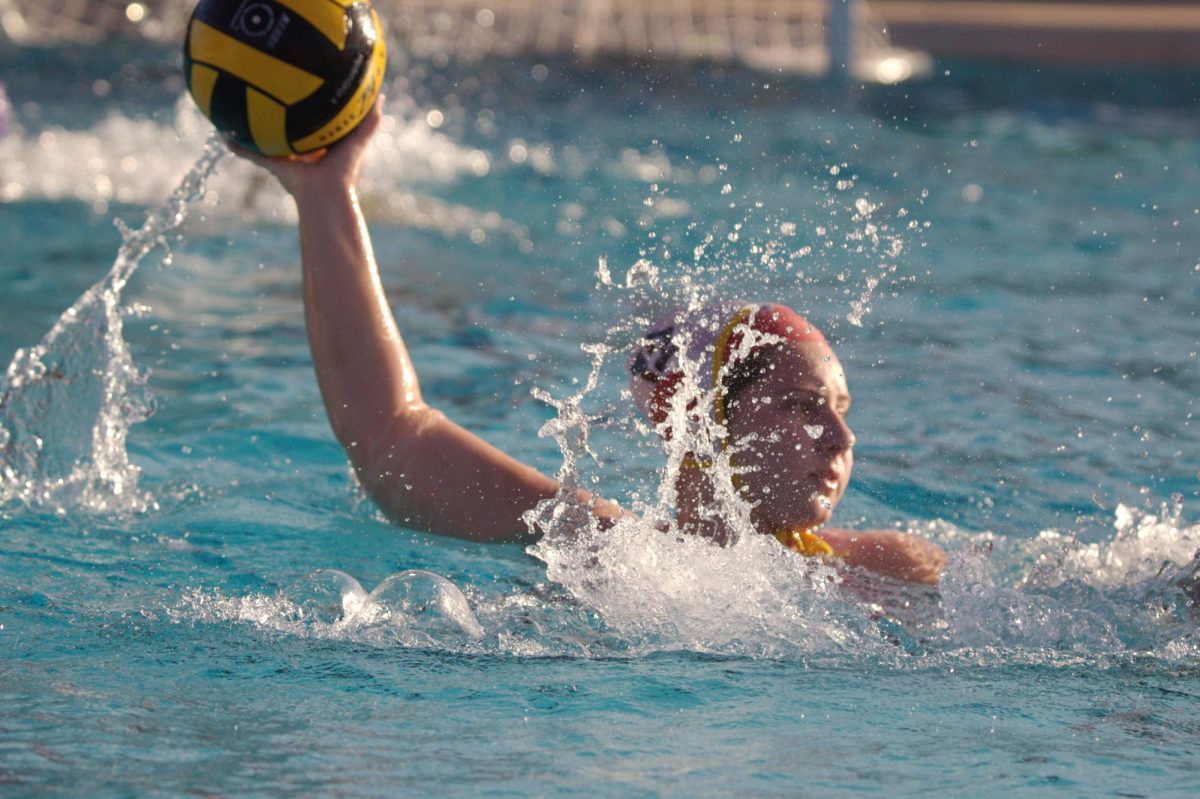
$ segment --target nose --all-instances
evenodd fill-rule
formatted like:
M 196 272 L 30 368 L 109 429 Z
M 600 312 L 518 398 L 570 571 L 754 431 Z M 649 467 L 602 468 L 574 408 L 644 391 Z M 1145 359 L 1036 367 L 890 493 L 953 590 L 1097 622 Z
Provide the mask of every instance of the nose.
M 821 436 L 820 447 L 826 451 L 836 453 L 851 449 L 855 446 L 856 438 L 852 430 L 841 413 L 834 411 L 830 415 L 829 423 L 825 425 L 824 435 Z

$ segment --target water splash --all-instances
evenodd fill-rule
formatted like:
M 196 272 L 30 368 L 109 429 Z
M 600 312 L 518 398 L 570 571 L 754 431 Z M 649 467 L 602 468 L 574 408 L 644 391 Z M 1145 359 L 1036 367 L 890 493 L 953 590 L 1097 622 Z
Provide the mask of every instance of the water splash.
M 367 602 L 368 595 L 357 580 L 342 571 L 334 569 L 318 569 L 292 584 L 281 595 L 291 603 L 291 618 L 298 622 L 317 623 L 332 625 L 356 616 Z
M 548 578 L 567 589 L 583 607 L 598 614 L 628 648 L 638 651 L 680 650 L 766 657 L 883 653 L 891 650 L 875 623 L 833 569 L 815 560 L 796 557 L 765 537 L 750 537 L 724 548 L 697 536 L 669 534 L 638 519 L 623 519 L 610 529 L 584 531 L 568 542 L 537 545 L 532 551 L 546 563 Z
M 985 550 L 970 549 L 953 554 L 941 584 L 951 641 L 959 647 L 1019 647 L 1033 649 L 1119 650 L 1122 645 L 1111 623 L 1090 607 L 1072 605 L 1049 596 L 1026 592 L 996 583 Z
M 546 564 L 548 578 L 582 608 L 600 618 L 624 651 L 690 650 L 771 657 L 854 652 L 891 651 L 892 646 L 875 623 L 879 615 L 861 603 L 858 589 L 843 585 L 841 575 L 819 561 L 796 557 L 770 538 L 752 534 L 749 505 L 736 489 L 729 448 L 720 444 L 724 431 L 709 414 L 695 411 L 712 403 L 712 393 L 698 376 L 705 365 L 692 358 L 685 341 L 680 344 L 680 364 L 694 379 L 682 381 L 665 421 L 646 432 L 665 455 L 653 501 L 633 503 L 634 515 L 601 524 L 592 514 L 580 491 L 591 467 L 603 467 L 590 442 L 596 418 L 583 407 L 597 387 L 604 360 L 612 351 L 605 345 L 584 345 L 593 362 L 587 381 L 572 395 L 558 400 L 539 388 L 533 393 L 557 412 L 543 427 L 540 435 L 555 438 L 563 458 L 558 496 L 543 502 L 526 515 L 527 524 L 544 535 L 528 552 Z M 675 520 L 677 477 L 694 453 L 703 453 L 713 501 L 699 513 L 726 534 L 718 540 L 682 533 Z M 759 342 L 748 336 L 743 343 L 748 348 Z
M 767 658 L 893 656 L 895 645 L 823 565 L 796 558 L 764 541 L 743 549 L 720 549 L 693 538 L 679 545 L 669 537 L 642 538 L 646 529 L 628 525 L 609 533 L 608 543 L 593 548 L 597 555 L 589 570 L 581 571 L 565 563 L 568 586 L 544 586 L 489 595 L 468 585 L 465 592 L 445 577 L 420 569 L 390 575 L 368 593 L 353 576 L 335 569 L 319 569 L 278 592 L 228 596 L 217 590 L 189 589 L 163 610 L 175 623 L 234 623 L 300 638 L 354 642 L 372 646 L 528 656 L 634 657 L 654 652 L 693 651 Z M 576 594 L 595 600 L 595 604 L 582 603 Z
M 707 362 L 692 362 L 691 352 L 681 359 L 684 373 L 667 418 L 656 426 L 626 412 L 631 433 L 608 443 L 594 435 L 595 403 L 608 401 L 604 391 L 596 391 L 603 353 L 597 355 L 586 387 L 562 401 L 534 392 L 558 413 L 540 432 L 556 439 L 562 458 L 560 495 L 542 504 L 526 521 L 547 535 L 528 551 L 546 563 L 548 577 L 582 606 L 597 613 L 627 646 L 728 652 L 825 653 L 854 649 L 864 653 L 902 638 L 903 623 L 882 629 L 883 619 L 917 619 L 916 626 L 934 624 L 936 600 L 878 591 L 859 580 L 842 586 L 842 575 L 781 550 L 775 542 L 754 533 L 750 505 L 737 489 L 730 454 L 754 441 L 726 441 L 727 431 L 704 411 L 713 401 Z M 733 183 L 712 183 L 721 200 L 712 223 L 673 223 L 664 212 L 674 170 L 664 156 L 634 177 L 652 183 L 639 224 L 647 240 L 623 276 L 606 255 L 596 265 L 596 288 L 616 306 L 602 348 L 623 355 L 653 319 L 672 306 L 696 310 L 722 297 L 744 296 L 753 277 L 755 299 L 829 304 L 827 298 L 849 305 L 849 322 L 860 327 L 876 295 L 894 289 L 903 242 L 899 228 L 908 211 L 890 211 L 859 188 L 848 163 L 830 167 L 828 182 L 816 185 L 818 207 L 798 218 L 778 219 L 756 198 L 737 195 Z M 627 449 L 635 446 L 654 451 L 666 461 L 629 504 L 635 515 L 602 530 L 578 498 L 578 488 L 597 489 L 613 481 L 604 464 L 628 462 Z M 711 500 L 697 513 L 718 541 L 685 534 L 677 526 L 679 474 L 694 459 L 702 462 Z M 746 348 L 762 342 L 744 338 Z M 836 330 L 837 317 L 824 319 Z
M 586 530 L 595 530 L 597 521 L 583 496 L 580 481 L 579 459 L 584 456 L 597 459 L 589 446 L 590 423 L 582 408 L 582 402 L 597 386 L 604 358 L 609 350 L 603 345 L 583 345 L 582 349 L 592 357 L 592 367 L 586 382 L 578 392 L 561 400 L 556 400 L 544 389 L 535 386 L 531 392 L 539 400 L 553 407 L 557 413 L 556 417 L 546 422 L 539 431 L 540 437 L 554 437 L 564 459 L 558 473 L 559 488 L 555 497 L 543 501 L 522 516 L 531 531 L 542 532 L 544 543 L 571 539 Z
M 137 488 L 141 470 L 129 460 L 125 442 L 131 426 L 148 418 L 153 409 L 144 374 L 134 363 L 123 335 L 123 316 L 130 312 L 122 303 L 122 292 L 143 258 L 157 245 L 165 244 L 164 235 L 182 223 L 189 204 L 202 193 L 205 182 L 226 150 L 217 137 L 211 138 L 196 164 L 175 190 L 135 232 L 117 221 L 123 240 L 111 270 L 65 311 L 38 345 L 17 350 L 0 385 L 0 508 L 12 503 L 49 508 L 62 515 L 73 507 L 99 512 L 142 511 L 155 506 L 153 497 Z
M 608 657 L 679 651 L 812 662 L 861 663 L 867 659 L 901 668 L 935 664 L 1124 662 L 1144 656 L 1187 665 L 1199 658 L 1200 557 L 1168 562 L 1156 573 L 1100 588 L 1072 578 L 1069 566 L 1052 587 L 1036 586 L 1006 570 L 1005 557 L 1022 553 L 1026 570 L 1036 569 L 1038 540 L 999 540 L 1009 551 L 987 546 L 994 537 L 937 524 L 941 543 L 958 542 L 940 590 L 883 580 L 859 572 L 837 572 L 817 560 L 798 558 L 761 535 L 721 548 L 698 537 L 674 535 L 630 517 L 604 530 L 591 525 L 533 549 L 545 561 L 549 583 L 488 594 L 476 586 L 460 587 L 434 572 L 415 570 L 390 575 L 368 593 L 354 577 L 334 569 L 317 570 L 277 593 L 226 597 L 218 591 L 188 590 L 168 613 L 175 621 L 243 624 L 298 637 L 445 651 L 539 656 Z M 1133 512 L 1134 528 L 1169 527 L 1166 516 Z M 1112 541 L 1108 547 L 1130 551 L 1131 541 Z M 1176 528 L 1176 535 L 1192 535 L 1194 527 Z
M 943 645 L 950 648 L 1017 650 L 1032 653 L 1074 652 L 1079 654 L 1150 653 L 1176 660 L 1200 656 L 1196 630 L 1200 617 L 1200 526 L 1182 522 L 1182 505 L 1177 501 L 1155 513 L 1118 506 L 1113 516 L 1116 535 L 1101 542 L 1083 543 L 1077 537 L 1050 530 L 1030 539 L 1013 541 L 980 535 L 954 553 L 943 577 L 941 591 L 946 628 Z
M 738 283 L 753 273 L 786 294 L 828 281 L 824 266 L 807 275 L 795 267 L 808 254 L 786 241 L 799 233 L 796 222 L 775 220 L 757 203 L 746 202 L 743 219 L 721 230 L 719 221 L 711 231 L 649 231 L 648 245 L 621 276 L 607 257 L 600 257 L 595 274 L 598 291 L 605 292 L 617 308 L 603 344 L 593 350 L 593 367 L 584 389 L 560 401 L 537 389 L 534 393 L 558 413 L 540 432 L 556 439 L 562 458 L 559 496 L 540 505 L 526 520 L 546 536 L 529 551 L 547 564 L 547 575 L 583 606 L 597 612 L 631 646 L 671 646 L 699 650 L 801 652 L 828 651 L 851 639 L 867 650 L 881 641 L 880 631 L 863 620 L 891 612 L 867 598 L 865 610 L 856 591 L 828 588 L 833 575 L 795 557 L 776 560 L 778 545 L 753 533 L 750 505 L 737 489 L 731 453 L 753 441 L 726 442 L 727 432 L 705 409 L 713 403 L 706 361 L 692 357 L 686 342 L 680 342 L 682 379 L 666 419 L 656 425 L 625 414 L 639 434 L 617 435 L 613 447 L 641 446 L 664 457 L 665 464 L 654 474 L 652 497 L 630 503 L 636 516 L 602 530 L 577 497 L 581 485 L 593 490 L 607 482 L 603 464 L 627 462 L 628 456 L 593 446 L 592 419 L 601 362 L 608 352 L 623 354 L 666 305 L 697 310 L 719 297 L 744 294 Z M 852 195 L 853 177 L 836 173 L 840 184 L 826 187 L 821 223 L 808 226 L 824 257 L 859 263 L 865 280 L 856 322 L 869 311 L 869 298 L 897 268 L 893 260 L 902 250 L 900 238 L 875 203 Z M 679 474 L 694 457 L 702 461 L 711 499 L 697 514 L 724 546 L 680 532 L 676 520 Z M 834 291 L 849 293 L 856 270 L 841 264 Z M 658 208 L 663 190 L 655 183 L 646 206 Z M 681 251 L 693 254 L 690 262 L 671 255 Z M 763 342 L 746 337 L 746 348 Z
M 1183 501 L 1176 495 L 1170 504 L 1164 503 L 1157 513 L 1140 511 L 1119 503 L 1115 509 L 1112 526 L 1116 533 L 1111 539 L 1087 544 L 1056 531 L 1042 531 L 1037 540 L 1039 550 L 1035 566 L 1024 582 L 1035 587 L 1049 588 L 1069 580 L 1076 580 L 1101 589 L 1134 584 L 1150 579 L 1161 573 L 1166 563 L 1182 564 L 1193 560 L 1200 552 L 1200 524 L 1189 526 L 1183 521 Z
M 174 620 L 237 621 L 302 637 L 356 640 L 382 646 L 392 645 L 439 649 L 474 649 L 485 634 L 465 594 L 451 581 L 431 571 L 409 570 L 388 576 L 368 594 L 355 577 L 336 569 L 317 569 L 273 596 L 258 594 L 229 598 L 218 593 L 186 592 L 179 606 L 168 610 Z

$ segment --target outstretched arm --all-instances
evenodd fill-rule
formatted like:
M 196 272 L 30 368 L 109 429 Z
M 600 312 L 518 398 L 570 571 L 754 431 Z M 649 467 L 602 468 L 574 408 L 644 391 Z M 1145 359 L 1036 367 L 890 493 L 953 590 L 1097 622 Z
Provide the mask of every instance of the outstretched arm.
M 359 128 L 319 159 L 271 159 L 239 153 L 272 171 L 295 199 L 299 212 L 306 326 L 319 386 L 334 434 L 345 449 L 362 484 L 379 507 L 394 521 L 417 529 L 485 541 L 515 541 L 529 537 L 520 514 L 555 494 L 559 483 L 511 457 L 456 424 L 423 401 L 418 378 L 382 288 L 368 233 L 354 187 L 365 148 L 382 117 L 380 103 Z M 598 500 L 594 512 L 603 517 L 619 515 L 617 506 Z
M 910 582 L 937 584 L 947 559 L 945 551 L 933 542 L 915 535 L 890 530 L 858 531 L 834 529 L 821 529 L 818 534 L 848 565 L 866 569 L 888 577 Z

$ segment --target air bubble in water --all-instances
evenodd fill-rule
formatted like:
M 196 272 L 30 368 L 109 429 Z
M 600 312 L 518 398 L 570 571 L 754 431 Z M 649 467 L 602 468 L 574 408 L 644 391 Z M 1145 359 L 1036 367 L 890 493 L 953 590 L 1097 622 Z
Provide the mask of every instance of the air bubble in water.
M 295 582 L 283 592 L 283 597 L 294 605 L 297 620 L 309 623 L 316 622 L 327 624 L 341 622 L 353 617 L 360 611 L 367 601 L 367 594 L 356 579 L 344 572 L 334 569 L 320 569 Z
M 465 595 L 453 582 L 433 572 L 422 570 L 409 570 L 389 577 L 377 586 L 366 599 L 365 620 L 370 624 L 386 623 L 399 632 L 413 634 L 418 642 L 427 637 L 433 642 L 444 643 L 450 638 L 460 638 L 464 635 L 474 640 L 483 637 L 483 630 L 476 618 Z

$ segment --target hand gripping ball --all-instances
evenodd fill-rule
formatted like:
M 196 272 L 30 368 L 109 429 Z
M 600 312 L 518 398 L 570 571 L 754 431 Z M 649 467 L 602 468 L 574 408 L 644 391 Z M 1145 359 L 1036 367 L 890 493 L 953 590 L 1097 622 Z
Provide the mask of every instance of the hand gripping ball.
M 379 19 L 367 0 L 201 0 L 190 19 L 184 49 L 184 68 L 189 91 L 205 115 L 236 144 L 272 157 L 306 153 L 325 148 L 350 132 L 369 113 L 382 84 L 386 62 L 386 48 Z

